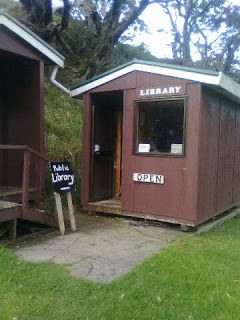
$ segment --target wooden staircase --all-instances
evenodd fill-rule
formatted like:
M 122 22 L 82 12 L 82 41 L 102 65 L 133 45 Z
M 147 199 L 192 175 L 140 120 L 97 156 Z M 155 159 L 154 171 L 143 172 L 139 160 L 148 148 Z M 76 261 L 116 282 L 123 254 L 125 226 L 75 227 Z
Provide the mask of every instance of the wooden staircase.
M 0 150 L 20 150 L 24 151 L 23 177 L 22 188 L 10 187 L 0 187 L 0 196 L 4 197 L 0 201 L 0 223 L 7 221 L 9 221 L 10 227 L 10 232 L 9 232 L 11 240 L 15 240 L 17 237 L 17 219 L 21 219 L 48 225 L 48 226 L 57 227 L 58 223 L 56 217 L 38 209 L 29 207 L 29 200 L 31 200 L 31 194 L 37 191 L 43 192 L 40 190 L 34 189 L 29 187 L 30 163 L 32 155 L 46 162 L 50 162 L 50 160 L 44 155 L 32 149 L 27 146 L 17 145 L 0 145 Z M 15 196 L 16 202 L 11 202 L 4 199 L 9 197 L 12 200 L 11 196 Z
M 12 222 L 9 225 L 9 239 L 11 240 L 15 240 L 17 235 L 17 218 L 19 217 L 21 210 L 21 205 L 19 204 L 14 203 L 5 201 L 0 201 L 0 223 L 3 222 L 8 221 Z
M 48 225 L 48 226 L 57 227 L 58 225 L 56 218 L 56 217 L 42 210 L 41 210 L 34 208 L 28 208 L 28 210 L 23 210 L 23 208 L 22 204 L 5 201 L 0 201 L 0 223 L 7 221 L 9 221 L 9 240 L 16 240 L 17 236 L 17 219 L 21 219 Z

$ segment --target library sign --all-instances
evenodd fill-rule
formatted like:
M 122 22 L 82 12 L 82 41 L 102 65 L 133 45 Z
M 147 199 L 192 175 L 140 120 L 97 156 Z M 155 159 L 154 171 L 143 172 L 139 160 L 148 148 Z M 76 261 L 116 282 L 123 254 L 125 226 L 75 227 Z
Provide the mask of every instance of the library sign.
M 55 193 L 59 193 L 70 192 L 74 190 L 74 176 L 72 168 L 70 162 L 50 162 L 51 175 L 51 179 L 54 187 L 54 191 Z
M 186 85 L 184 84 L 179 85 L 181 86 L 173 86 L 175 85 L 169 86 L 163 86 L 148 88 L 140 88 L 137 93 L 137 98 L 150 98 L 164 96 L 174 96 L 185 95 L 186 93 Z

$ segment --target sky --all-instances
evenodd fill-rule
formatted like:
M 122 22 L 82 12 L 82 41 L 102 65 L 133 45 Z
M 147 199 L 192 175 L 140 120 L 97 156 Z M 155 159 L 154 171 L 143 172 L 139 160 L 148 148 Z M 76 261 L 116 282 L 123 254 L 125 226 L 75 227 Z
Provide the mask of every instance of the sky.
M 169 36 L 171 28 L 170 22 L 167 16 L 162 12 L 159 4 L 155 3 L 148 6 L 145 10 L 140 17 L 146 24 L 148 28 L 148 33 L 143 33 L 136 35 L 132 44 L 137 45 L 144 43 L 148 48 L 151 53 L 155 56 L 159 58 L 171 58 L 171 48 L 167 44 L 169 41 Z M 157 32 L 162 29 L 166 32 Z

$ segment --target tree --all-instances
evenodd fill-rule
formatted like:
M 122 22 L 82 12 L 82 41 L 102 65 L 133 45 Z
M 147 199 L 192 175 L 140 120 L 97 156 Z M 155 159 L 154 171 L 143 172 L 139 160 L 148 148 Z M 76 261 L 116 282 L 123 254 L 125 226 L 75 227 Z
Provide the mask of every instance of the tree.
M 83 47 L 92 52 L 91 58 L 86 61 L 88 65 L 82 78 L 86 79 L 102 71 L 108 62 L 115 46 L 124 32 L 137 20 L 139 16 L 150 3 L 150 0 L 142 0 L 138 1 L 132 0 L 109 0 L 105 1 L 101 0 L 75 0 L 73 6 L 73 17 L 79 21 L 81 21 L 84 29 L 82 35 Z
M 175 0 L 170 3 L 161 3 L 160 5 L 171 21 L 173 42 L 171 42 L 172 54 L 175 61 L 187 66 L 192 66 L 196 57 L 196 50 L 200 58 L 197 63 L 200 67 L 216 69 L 220 71 L 230 72 L 233 66 L 236 62 L 236 55 L 239 49 L 240 41 L 240 20 L 239 6 L 234 6 L 226 0 Z
M 69 0 L 63 0 L 63 9 L 59 10 L 61 18 L 60 21 L 54 21 L 53 8 L 52 4 L 52 0 L 20 0 L 20 1 L 24 8 L 27 14 L 23 19 L 23 23 L 25 24 L 42 37 L 42 38 L 50 43 L 54 43 L 59 40 L 60 44 L 62 40 L 60 37 L 60 33 L 67 28 L 70 16 L 70 10 L 71 8 Z
M 0 10 L 2 10 L 3 9 L 12 14 L 14 14 L 14 12 L 18 14 L 21 9 L 21 5 L 13 0 L 0 0 Z
M 210 17 L 209 26 L 217 32 L 219 36 L 219 39 L 217 39 L 216 43 L 213 43 L 212 55 L 216 62 L 216 68 L 227 73 L 232 72 L 236 72 L 235 67 L 238 63 L 239 66 L 239 60 L 237 56 L 239 52 L 240 46 L 240 6 L 234 6 L 229 5 L 229 6 L 224 7 L 222 11 L 217 13 L 218 15 L 215 14 Z
M 143 24 L 139 17 L 148 5 L 154 2 L 167 2 L 173 0 L 73 0 L 63 0 L 63 7 L 53 10 L 52 0 L 20 0 L 27 14 L 22 21 L 45 40 L 61 49 L 65 55 L 70 56 L 78 70 L 78 75 L 82 81 L 102 72 L 106 68 L 115 47 L 126 30 L 135 23 L 142 28 Z

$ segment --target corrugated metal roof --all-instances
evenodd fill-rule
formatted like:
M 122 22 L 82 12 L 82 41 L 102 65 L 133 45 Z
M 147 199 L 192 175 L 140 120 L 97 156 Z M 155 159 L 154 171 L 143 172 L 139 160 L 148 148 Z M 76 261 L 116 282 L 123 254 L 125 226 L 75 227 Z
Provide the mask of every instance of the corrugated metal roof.
M 70 89 L 72 97 L 76 97 L 81 96 L 81 94 L 97 87 L 131 72 L 135 71 L 139 71 L 162 75 L 189 80 L 202 83 L 213 86 L 221 91 L 221 93 L 225 94 L 231 97 L 240 100 L 240 85 L 229 77 L 221 72 L 212 71 L 170 64 L 153 62 L 145 61 L 134 59 L 134 60 L 94 77 L 80 84 L 76 85 Z
M 182 66 L 156 62 L 146 61 L 135 59 L 131 61 L 114 68 L 107 71 L 91 78 L 79 84 L 73 86 L 71 89 L 72 90 L 94 81 L 112 73 L 135 63 L 137 63 L 147 65 L 157 66 L 178 70 L 188 71 L 192 72 L 194 69 L 194 72 L 203 74 L 214 75 L 218 75 L 218 72 L 205 70 L 201 69 L 198 69 L 187 67 Z
M 9 29 L 10 30 L 18 36 L 27 42 L 53 62 L 61 67 L 63 67 L 65 58 L 55 49 L 43 40 L 33 32 L 4 10 L 0 10 L 0 26 L 2 25 Z

